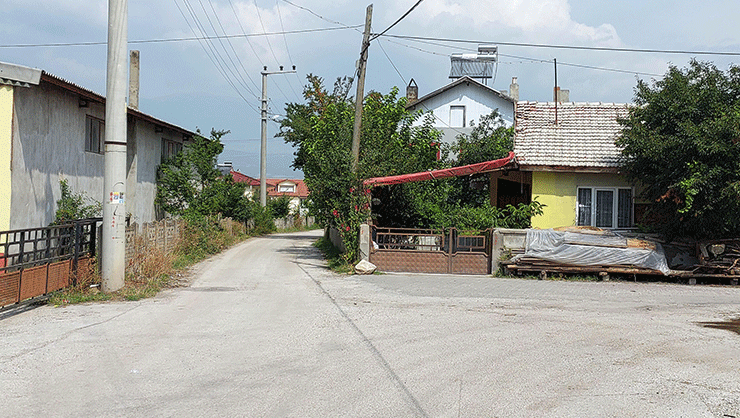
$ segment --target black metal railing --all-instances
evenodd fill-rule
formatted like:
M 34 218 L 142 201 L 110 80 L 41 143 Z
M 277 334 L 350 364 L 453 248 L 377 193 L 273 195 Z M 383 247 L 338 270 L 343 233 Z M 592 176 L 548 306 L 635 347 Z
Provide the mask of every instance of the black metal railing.
M 65 224 L 46 227 L 6 231 L 0 231 L 0 274 L 40 265 L 71 259 L 75 261 L 82 256 L 96 256 L 96 226 L 103 218 L 90 218 Z

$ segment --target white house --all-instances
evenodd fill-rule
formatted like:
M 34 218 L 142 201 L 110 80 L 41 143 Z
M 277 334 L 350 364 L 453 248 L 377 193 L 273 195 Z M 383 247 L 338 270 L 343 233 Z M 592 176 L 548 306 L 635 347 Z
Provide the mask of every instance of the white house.
M 65 178 L 74 193 L 82 192 L 99 202 L 103 200 L 105 109 L 105 97 L 41 70 L 0 62 L 0 230 L 19 229 L 46 226 L 55 218 L 56 202 L 60 197 L 60 180 Z M 156 171 L 162 160 L 178 152 L 194 133 L 128 107 L 126 212 L 134 222 L 148 222 L 156 219 L 154 200 L 156 192 Z
M 442 132 L 444 142 L 450 144 L 454 143 L 456 137 L 461 134 L 469 134 L 472 130 L 472 126 L 480 121 L 481 116 L 489 115 L 493 110 L 498 109 L 506 125 L 511 127 L 514 123 L 515 105 L 518 98 L 518 85 L 514 77 L 511 87 L 513 97 L 498 91 L 468 76 L 464 76 L 443 87 L 423 96 L 417 100 L 418 92 L 414 89 L 416 83 L 412 80 L 407 93 L 408 102 L 407 109 L 414 111 L 419 110 L 432 113 L 434 118 L 433 126 Z

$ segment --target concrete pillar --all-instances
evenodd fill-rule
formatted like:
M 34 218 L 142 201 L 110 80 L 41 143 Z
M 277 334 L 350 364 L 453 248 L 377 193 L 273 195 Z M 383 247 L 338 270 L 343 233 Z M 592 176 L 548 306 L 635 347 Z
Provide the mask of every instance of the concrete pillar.
M 362 260 L 369 261 L 370 248 L 371 242 L 370 229 L 370 225 L 366 224 L 362 224 L 360 227 L 359 248 L 360 254 Z
M 130 53 L 129 88 L 129 101 L 128 105 L 133 108 L 138 110 L 139 106 L 140 73 L 140 52 L 137 50 L 132 50 Z

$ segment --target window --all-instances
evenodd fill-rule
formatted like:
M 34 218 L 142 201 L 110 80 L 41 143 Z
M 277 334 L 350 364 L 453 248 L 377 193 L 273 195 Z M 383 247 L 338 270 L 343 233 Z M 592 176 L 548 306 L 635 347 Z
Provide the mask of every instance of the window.
M 465 127 L 465 106 L 455 105 L 450 106 L 450 124 L 449 122 L 450 127 Z
M 182 151 L 183 146 L 182 143 L 162 138 L 161 162 L 171 158 L 175 156 Z
M 295 190 L 295 186 L 291 184 L 285 184 L 279 186 L 279 192 L 288 193 L 293 193 Z
M 628 188 L 578 188 L 577 197 L 577 224 L 580 226 L 595 226 L 601 228 L 628 228 L 633 226 L 633 208 L 632 189 Z
M 86 119 L 85 147 L 85 151 L 101 154 L 103 153 L 104 149 L 102 145 L 104 142 L 104 137 L 105 125 L 103 121 L 88 115 Z

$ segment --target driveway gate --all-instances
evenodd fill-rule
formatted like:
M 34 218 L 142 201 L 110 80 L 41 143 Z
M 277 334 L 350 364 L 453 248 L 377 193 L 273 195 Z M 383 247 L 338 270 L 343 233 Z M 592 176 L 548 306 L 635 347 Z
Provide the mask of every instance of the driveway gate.
M 373 227 L 369 261 L 377 266 L 379 270 L 391 272 L 444 273 L 457 274 L 479 274 L 483 275 L 491 273 L 491 238 L 492 230 L 478 231 L 473 233 L 460 231 L 454 228 L 446 230 L 391 228 Z

